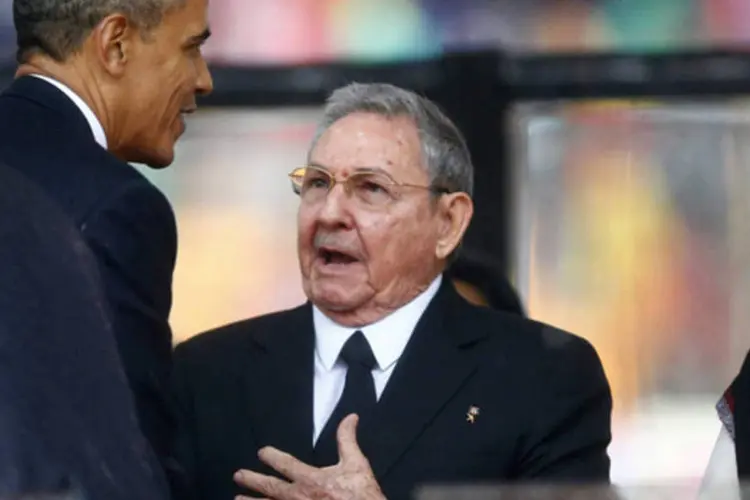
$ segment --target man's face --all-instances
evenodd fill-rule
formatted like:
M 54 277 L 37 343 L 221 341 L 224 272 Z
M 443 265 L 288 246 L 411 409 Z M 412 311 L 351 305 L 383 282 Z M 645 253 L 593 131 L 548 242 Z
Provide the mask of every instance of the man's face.
M 123 81 L 126 99 L 120 112 L 126 122 L 121 125 L 124 137 L 115 154 L 129 161 L 144 163 L 157 168 L 167 166 L 173 162 L 175 143 L 185 130 L 184 114 L 196 109 L 196 95 L 210 94 L 213 84 L 206 63 L 201 53 L 201 46 L 209 35 L 207 16 L 208 0 L 187 0 L 185 6 L 168 11 L 160 25 L 152 30 L 143 41 L 139 37 L 133 38 L 125 77 Z
M 388 312 L 402 305 L 428 286 L 439 267 L 436 248 L 444 222 L 439 209 L 429 190 L 416 188 L 394 190 L 398 195 L 385 204 L 374 206 L 363 203 L 353 192 L 347 192 L 340 183 L 335 185 L 320 201 L 308 202 L 302 193 L 298 216 L 298 250 L 304 290 L 309 299 L 324 310 L 350 315 L 354 323 L 365 324 L 378 316 L 378 312 Z M 341 181 L 362 170 L 380 170 L 398 183 L 416 186 L 429 186 L 429 177 L 423 165 L 418 129 L 408 118 L 389 118 L 367 113 L 355 113 L 338 120 L 323 134 L 311 154 L 310 163 L 328 171 Z

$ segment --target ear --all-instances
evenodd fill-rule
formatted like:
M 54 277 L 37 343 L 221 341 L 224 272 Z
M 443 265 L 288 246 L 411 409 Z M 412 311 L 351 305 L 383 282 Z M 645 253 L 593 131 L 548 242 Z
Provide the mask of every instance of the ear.
M 140 36 L 136 27 L 123 14 L 113 14 L 104 18 L 94 29 L 91 37 L 97 57 L 108 74 L 117 77 L 123 74 L 132 51 L 134 38 Z
M 468 194 L 461 192 L 442 195 L 438 201 L 439 205 L 438 210 L 441 221 L 439 238 L 436 245 L 435 254 L 438 259 L 445 259 L 457 248 L 461 241 L 472 218 L 474 209 L 472 200 Z

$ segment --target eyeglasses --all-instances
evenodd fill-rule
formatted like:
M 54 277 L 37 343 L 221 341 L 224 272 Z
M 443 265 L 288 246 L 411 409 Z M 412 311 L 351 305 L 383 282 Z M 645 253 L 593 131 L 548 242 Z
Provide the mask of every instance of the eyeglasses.
M 308 203 L 315 203 L 323 201 L 336 184 L 342 184 L 346 193 L 366 206 L 381 207 L 399 198 L 401 188 L 410 188 L 427 190 L 435 194 L 447 194 L 449 190 L 428 186 L 416 185 L 397 182 L 384 173 L 366 170 L 358 171 L 341 180 L 338 179 L 328 171 L 320 167 L 310 165 L 293 170 L 289 175 L 294 192 L 300 196 L 302 200 Z

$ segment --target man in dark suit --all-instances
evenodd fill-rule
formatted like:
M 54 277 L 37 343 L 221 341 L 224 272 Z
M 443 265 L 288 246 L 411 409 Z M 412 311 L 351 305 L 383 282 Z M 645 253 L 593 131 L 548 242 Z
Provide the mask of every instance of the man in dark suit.
M 328 101 L 306 165 L 289 174 L 300 201 L 298 216 L 298 250 L 303 288 L 310 302 L 297 308 L 236 323 L 197 337 L 177 347 L 175 372 L 182 415 L 180 454 L 201 500 L 224 499 L 254 491 L 268 498 L 407 499 L 416 485 L 436 481 L 608 481 L 611 399 L 608 383 L 594 349 L 582 339 L 523 317 L 471 305 L 459 296 L 443 272 L 461 240 L 472 215 L 472 164 L 460 132 L 431 102 L 407 91 L 386 84 L 352 85 L 337 90 Z
M 95 261 L 74 225 L 41 190 L 16 171 L 0 166 L 0 295 L 0 472 L 0 499 L 35 493 L 79 493 L 81 499 L 167 499 L 169 492 L 157 460 L 138 428 L 133 400 L 125 380 L 107 315 Z
M 209 34 L 206 19 L 207 0 L 120 0 L 103 2 L 99 0 L 13 0 L 14 19 L 18 37 L 18 78 L 0 97 L 0 160 L 40 186 L 71 217 L 96 259 L 105 288 L 111 322 L 129 383 L 135 398 L 140 425 L 158 455 L 166 462 L 174 423 L 173 407 L 167 402 L 172 345 L 168 317 L 171 305 L 171 283 L 176 251 L 176 228 L 172 209 L 164 196 L 127 162 L 142 162 L 154 167 L 168 166 L 173 160 L 175 142 L 184 130 L 183 115 L 196 109 L 195 95 L 211 91 L 212 82 L 199 48 Z

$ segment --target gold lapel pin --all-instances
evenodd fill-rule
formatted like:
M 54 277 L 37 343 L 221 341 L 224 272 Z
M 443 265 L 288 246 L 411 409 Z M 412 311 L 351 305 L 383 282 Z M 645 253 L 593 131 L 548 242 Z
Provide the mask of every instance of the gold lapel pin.
M 474 405 L 470 406 L 466 414 L 466 419 L 469 423 L 473 424 L 480 413 L 480 408 Z

